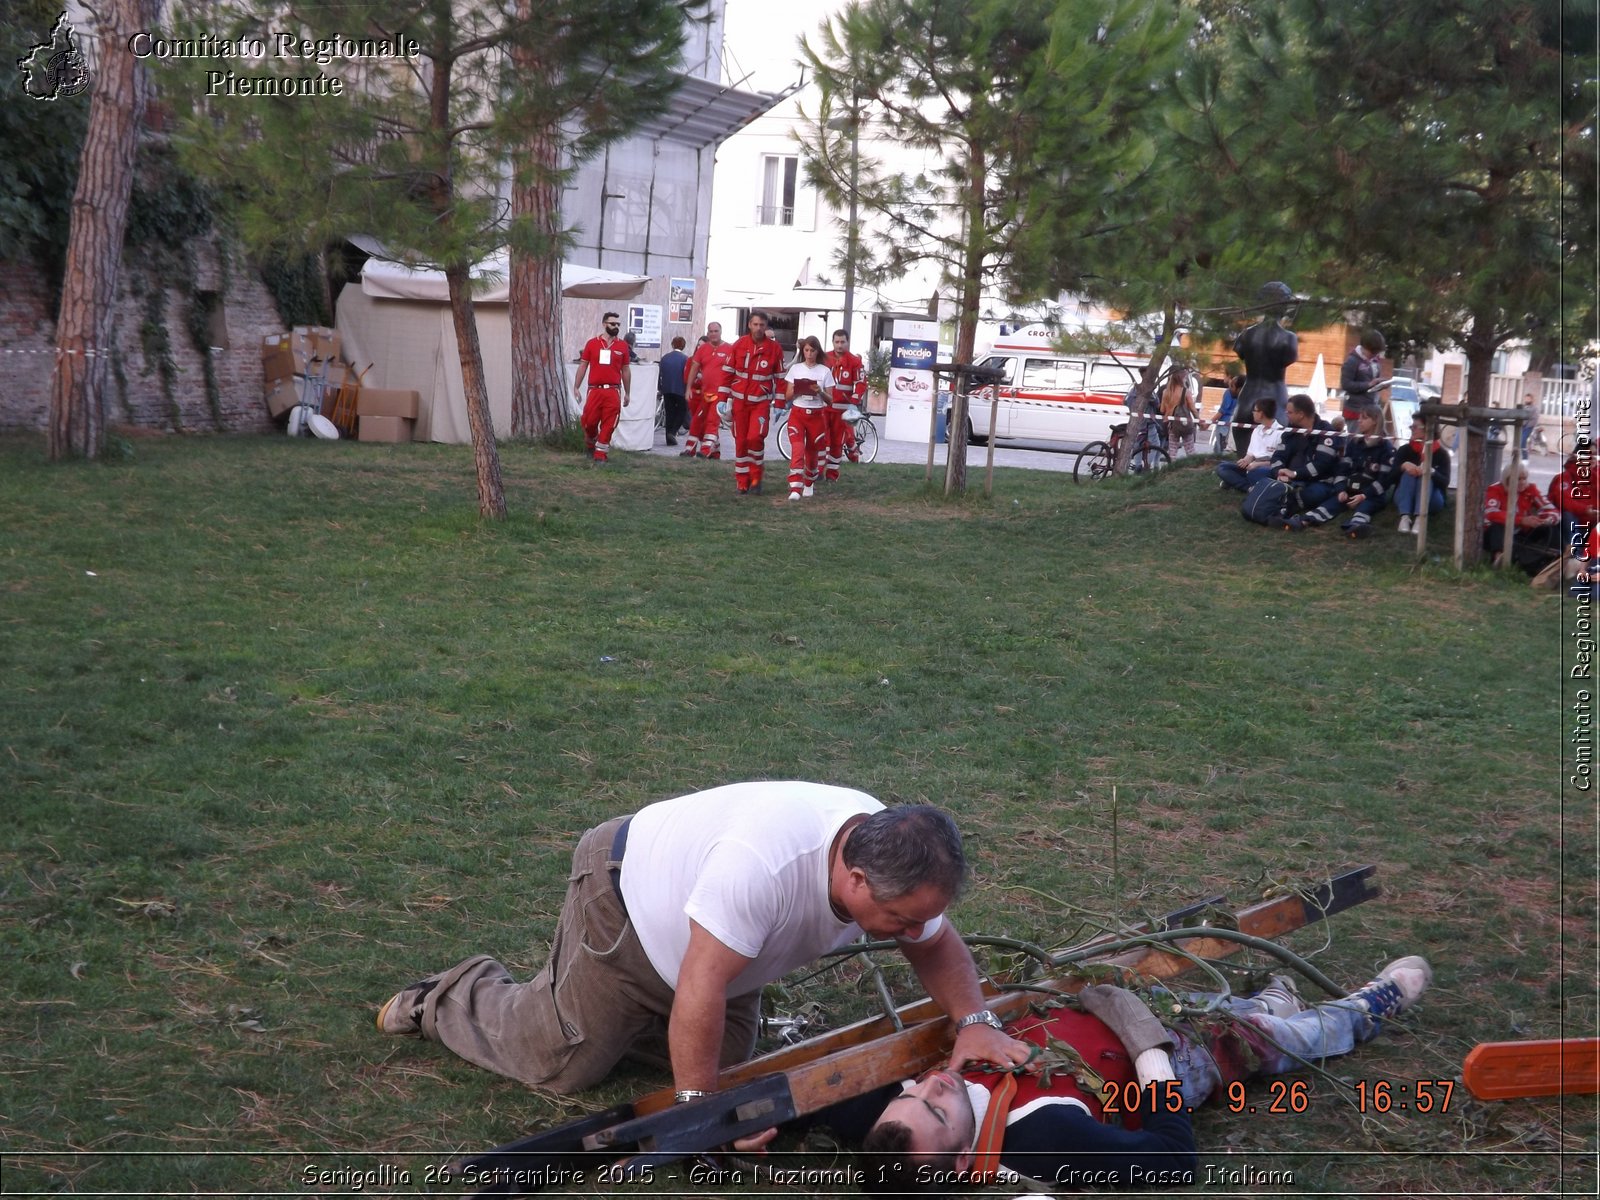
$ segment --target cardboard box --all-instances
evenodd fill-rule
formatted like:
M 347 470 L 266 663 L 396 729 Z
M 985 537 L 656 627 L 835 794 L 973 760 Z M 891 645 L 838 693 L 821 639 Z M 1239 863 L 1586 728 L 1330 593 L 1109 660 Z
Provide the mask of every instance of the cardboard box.
M 340 357 L 341 340 L 338 334 L 331 328 L 318 326 L 295 326 L 292 332 L 293 344 L 295 349 L 303 351 L 307 359 L 336 359 Z
M 362 414 L 358 419 L 359 440 L 366 442 L 386 442 L 395 443 L 412 441 L 413 420 L 392 416 L 376 416 Z
M 262 364 L 264 378 L 269 381 L 287 379 L 304 373 L 308 363 L 302 354 L 288 348 L 283 348 L 264 356 Z
M 357 411 L 360 416 L 393 417 L 415 420 L 419 414 L 420 396 L 417 391 L 362 388 L 357 393 Z
M 265 401 L 270 415 L 275 419 L 283 417 L 300 401 L 300 388 L 297 380 L 290 378 L 268 382 L 265 392 Z

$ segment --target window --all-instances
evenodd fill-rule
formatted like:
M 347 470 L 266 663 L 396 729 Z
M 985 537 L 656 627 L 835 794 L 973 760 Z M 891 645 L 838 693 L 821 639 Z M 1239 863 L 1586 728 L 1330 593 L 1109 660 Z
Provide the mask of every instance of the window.
M 762 196 L 758 214 L 759 225 L 792 226 L 795 222 L 795 209 L 798 178 L 798 156 L 763 156 Z
M 1079 360 L 1056 359 L 1047 360 L 1027 359 L 1024 364 L 1021 387 L 1025 390 L 1053 392 L 1078 392 L 1083 389 L 1084 364 Z
M 1131 362 L 1126 365 L 1114 360 L 1096 360 L 1091 366 L 1089 378 L 1089 391 L 1097 393 L 1111 393 L 1119 396 L 1124 395 L 1138 382 L 1144 364 L 1140 362 Z

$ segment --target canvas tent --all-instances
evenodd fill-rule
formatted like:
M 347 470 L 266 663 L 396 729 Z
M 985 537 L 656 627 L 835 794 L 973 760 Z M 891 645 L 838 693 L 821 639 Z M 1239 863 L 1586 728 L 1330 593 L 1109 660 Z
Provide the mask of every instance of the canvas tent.
M 337 301 L 336 324 L 346 358 L 359 369 L 372 364 L 363 381 L 369 387 L 415 390 L 421 395 L 415 440 L 454 443 L 470 442 L 459 355 L 443 271 L 406 265 L 386 257 L 373 257 L 363 266 L 360 280 L 346 285 Z M 502 251 L 473 270 L 475 309 L 492 420 L 497 438 L 511 434 L 511 349 L 506 256 Z M 626 409 L 612 444 L 617 449 L 648 450 L 654 442 L 655 364 L 634 366 L 631 391 L 640 399 Z M 649 277 L 563 263 L 563 296 L 621 301 L 640 295 Z M 382 249 L 366 239 L 351 239 L 371 254 Z M 570 383 L 577 364 L 567 363 L 566 372 Z

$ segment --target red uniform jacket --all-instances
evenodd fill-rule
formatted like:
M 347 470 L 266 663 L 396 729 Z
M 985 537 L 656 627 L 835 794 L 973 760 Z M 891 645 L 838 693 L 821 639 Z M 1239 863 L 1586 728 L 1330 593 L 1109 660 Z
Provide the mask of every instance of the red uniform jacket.
M 748 334 L 734 343 L 726 376 L 721 390 L 724 395 L 749 401 L 770 400 L 775 393 L 777 382 L 782 372 L 783 350 L 775 339 L 768 337 L 758 344 Z
M 1548 498 L 1556 507 L 1581 522 L 1593 524 L 1596 511 L 1593 466 L 1583 469 L 1576 456 L 1570 456 L 1561 471 L 1552 479 L 1548 491 Z
M 1555 513 L 1555 509 L 1538 490 L 1536 485 L 1528 482 L 1518 492 L 1516 518 L 1518 522 L 1525 522 L 1544 513 Z M 1486 523 L 1503 526 L 1506 522 L 1507 504 L 1506 489 L 1504 483 L 1497 483 L 1486 489 L 1484 514 Z
M 860 357 L 848 351 L 843 352 L 829 351 L 824 357 L 824 363 L 832 372 L 836 381 L 831 400 L 833 407 L 842 409 L 852 404 L 860 404 L 865 395 L 866 386 L 863 362 Z
M 1052 1038 L 1070 1045 L 1081 1055 L 1085 1065 L 1108 1084 L 1115 1083 L 1119 1088 L 1136 1079 L 1132 1058 L 1112 1031 L 1094 1015 L 1064 1008 L 1049 1011 L 1044 1017 L 1029 1016 L 1011 1025 L 1008 1030 L 1015 1039 L 1045 1047 Z M 1052 1071 L 1049 1086 L 1043 1085 L 1037 1075 L 1025 1074 L 1017 1076 L 1017 1091 L 1009 1109 L 1014 1119 L 1025 1112 L 1028 1105 L 1043 1098 L 1069 1098 L 1081 1101 L 1096 1120 L 1105 1120 L 1103 1097 L 1081 1086 L 1076 1078 L 1066 1071 Z M 967 1072 L 967 1077 L 992 1092 L 1001 1079 L 998 1074 Z M 1121 1123 L 1132 1130 L 1140 1127 L 1140 1114 L 1136 1111 L 1122 1115 Z

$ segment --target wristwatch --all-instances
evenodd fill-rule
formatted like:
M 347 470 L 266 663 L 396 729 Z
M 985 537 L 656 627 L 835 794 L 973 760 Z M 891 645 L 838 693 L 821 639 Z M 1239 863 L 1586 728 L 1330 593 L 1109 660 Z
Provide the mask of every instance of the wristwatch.
M 998 1031 L 1003 1031 L 1003 1022 L 993 1011 L 986 1009 L 981 1009 L 959 1019 L 954 1026 L 958 1034 L 965 1029 L 974 1025 L 981 1024 L 986 1025 Z

